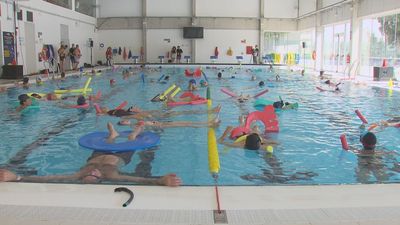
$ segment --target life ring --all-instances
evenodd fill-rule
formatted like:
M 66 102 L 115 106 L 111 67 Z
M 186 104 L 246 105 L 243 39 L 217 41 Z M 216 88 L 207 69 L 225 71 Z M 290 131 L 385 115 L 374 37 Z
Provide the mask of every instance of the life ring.
M 159 144 L 161 138 L 157 134 L 150 132 L 144 132 L 138 135 L 136 139 L 132 141 L 117 142 L 113 143 L 108 143 L 106 139 L 110 134 L 107 132 L 94 132 L 86 135 L 80 138 L 78 142 L 80 146 L 87 148 L 89 150 L 93 150 L 107 152 L 116 152 L 137 151 L 144 150 L 155 146 Z M 127 138 L 131 131 L 122 131 L 119 137 L 123 137 Z
M 317 57 L 315 49 L 312 53 L 312 59 L 315 60 L 316 60 L 316 55 Z

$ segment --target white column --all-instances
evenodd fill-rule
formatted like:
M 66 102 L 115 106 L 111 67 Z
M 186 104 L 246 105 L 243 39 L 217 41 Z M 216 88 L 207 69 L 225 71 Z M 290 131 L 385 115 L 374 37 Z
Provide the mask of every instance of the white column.
M 192 39 L 191 42 L 191 63 L 196 63 L 196 39 Z M 195 18 L 197 14 L 196 12 L 197 10 L 196 0 L 192 0 L 192 18 L 191 23 L 192 21 L 192 26 L 197 24 L 195 23 L 197 22 Z
M 73 11 L 75 11 L 76 0 L 71 0 L 72 10 Z
M 142 0 L 142 45 L 144 53 L 143 63 L 147 62 L 147 54 L 148 56 L 147 47 L 147 2 L 146 0 Z
M 350 23 L 351 31 L 350 36 L 351 34 L 350 48 L 351 64 L 360 60 L 360 22 L 361 20 L 357 17 L 359 5 L 357 0 L 353 1 L 352 10 L 352 18 Z
M 259 13 L 260 13 L 259 18 L 259 40 L 258 44 L 259 48 L 259 63 L 262 64 L 263 62 L 262 58 L 264 54 L 264 45 L 265 47 L 264 40 L 263 23 L 262 23 L 264 16 L 264 6 L 265 2 L 264 0 L 260 0 L 259 8 L 260 6 Z

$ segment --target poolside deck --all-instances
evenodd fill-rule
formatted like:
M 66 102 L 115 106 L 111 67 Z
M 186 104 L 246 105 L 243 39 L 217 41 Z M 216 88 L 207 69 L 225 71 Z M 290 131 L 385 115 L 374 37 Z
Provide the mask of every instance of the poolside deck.
M 0 220 L 2 225 L 85 225 L 104 224 L 108 225 L 145 224 L 214 224 L 213 211 L 217 208 L 214 187 L 180 187 L 176 188 L 139 186 L 126 186 L 134 192 L 135 197 L 132 203 L 124 209 L 121 204 L 127 200 L 128 195 L 124 193 L 114 193 L 115 185 L 72 185 L 20 183 L 0 183 Z M 222 211 L 226 209 L 228 224 L 262 224 L 333 225 L 340 224 L 363 225 L 382 224 L 389 225 L 400 224 L 400 184 L 376 184 L 372 185 L 340 185 L 318 186 L 276 186 L 242 187 L 220 187 L 219 191 Z

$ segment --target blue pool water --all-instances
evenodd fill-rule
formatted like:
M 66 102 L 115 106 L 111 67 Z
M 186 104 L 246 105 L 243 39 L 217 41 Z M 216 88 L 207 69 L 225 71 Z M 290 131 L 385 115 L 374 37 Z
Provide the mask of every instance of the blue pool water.
M 370 122 L 390 119 L 385 114 L 399 115 L 399 93 L 395 92 L 391 93 L 387 90 L 348 83 L 342 84 L 342 93 L 320 92 L 314 87 L 324 85 L 311 75 L 302 76 L 297 73 L 280 70 L 270 73 L 264 68 L 251 67 L 257 72 L 248 71 L 249 67 L 223 68 L 202 67 L 210 82 L 213 105 L 222 104 L 220 116 L 222 123 L 216 131 L 218 138 L 229 125 L 238 126 L 237 116 L 256 110 L 253 107 L 254 98 L 241 104 L 219 90 L 223 87 L 228 88 L 234 92 L 253 95 L 267 88 L 269 92 L 260 98 L 277 101 L 280 95 L 284 101 L 300 103 L 298 110 L 278 111 L 280 133 L 267 134 L 269 138 L 277 140 L 280 144 L 274 148 L 274 153 L 228 148 L 218 144 L 221 166 L 218 181 L 219 185 L 319 184 L 397 182 L 400 178 L 397 154 L 366 163 L 353 154 L 342 150 L 339 135 L 346 133 L 350 145 L 361 148 L 358 138 L 360 121 L 353 110 L 359 109 Z M 75 78 L 71 77 L 66 81 L 50 81 L 41 86 L 32 85 L 29 90 L 19 89 L 12 89 L 0 95 L 0 135 L 3 139 L 0 143 L 0 167 L 5 167 L 23 174 L 49 175 L 54 174 L 70 174 L 80 169 L 92 152 L 78 145 L 78 139 L 85 134 L 95 131 L 106 131 L 106 125 L 110 120 L 120 132 L 129 128 L 116 126 L 118 118 L 106 116 L 96 116 L 94 108 L 87 111 L 76 109 L 65 109 L 58 107 L 56 102 L 40 101 L 40 110 L 21 115 L 15 113 L 15 101 L 20 93 L 35 92 L 45 93 L 61 87 L 82 87 L 88 77 L 84 76 Z M 184 185 L 213 185 L 214 181 L 208 170 L 207 128 L 168 128 L 161 132 L 161 142 L 157 148 L 135 154 L 130 164 L 121 168 L 122 172 L 148 176 L 160 176 L 167 173 L 175 173 L 183 179 Z M 106 71 L 100 76 L 94 76 L 90 87 L 95 91 L 101 90 L 105 97 L 99 104 L 106 106 L 115 107 L 125 100 L 147 110 L 168 110 L 163 104 L 150 102 L 153 97 L 175 83 L 185 89 L 189 79 L 183 75 L 186 67 L 164 66 L 161 72 L 154 66 L 145 72 L 145 83 L 138 74 L 126 80 L 122 80 L 122 69 L 116 72 Z M 399 152 L 400 146 L 399 129 L 387 128 L 377 134 L 379 148 L 389 151 Z M 167 121 L 207 121 L 207 114 L 192 114 L 163 119 Z M 176 107 L 171 110 L 207 110 L 206 105 Z M 171 80 L 166 84 L 156 83 L 161 74 L 171 75 Z M 270 80 L 263 89 L 256 86 L 260 80 L 266 81 Z M 216 74 L 223 69 L 223 80 L 216 80 Z M 110 89 L 109 79 L 116 79 L 117 85 Z M 198 94 L 206 96 L 206 88 L 199 88 Z M 281 82 L 274 82 L 276 73 L 280 74 Z M 257 81 L 251 81 L 250 76 L 256 74 Z M 139 69 L 135 67 L 135 73 L 140 74 Z

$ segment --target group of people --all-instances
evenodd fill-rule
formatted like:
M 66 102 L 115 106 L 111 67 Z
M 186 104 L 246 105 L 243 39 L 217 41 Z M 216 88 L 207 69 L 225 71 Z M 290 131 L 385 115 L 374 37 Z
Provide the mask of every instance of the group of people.
M 147 184 L 155 184 L 171 186 L 177 186 L 181 184 L 181 179 L 174 174 L 170 174 L 160 177 L 143 177 L 137 175 L 142 173 L 137 173 L 129 175 L 124 175 L 119 172 L 119 167 L 130 163 L 133 152 L 128 152 L 118 153 L 93 151 L 93 153 L 88 159 L 86 164 L 76 173 L 69 175 L 33 176 L 19 176 L 8 170 L 0 169 L 0 181 L 26 181 L 30 182 L 53 181 L 61 182 L 66 181 L 80 181 L 84 183 L 95 183 L 103 181 L 123 181 Z M 201 122 L 183 121 L 159 121 L 159 119 L 167 118 L 184 114 L 189 114 L 212 113 L 219 114 L 222 107 L 218 106 L 210 110 L 165 111 L 153 110 L 143 110 L 136 106 L 132 106 L 127 109 L 110 109 L 106 107 L 100 107 L 96 115 L 104 115 L 120 117 L 119 125 L 127 125 L 132 126 L 132 131 L 127 137 L 128 141 L 134 141 L 145 129 L 158 130 L 175 127 L 216 127 L 221 123 L 217 115 L 213 120 Z M 249 133 L 236 137 L 231 141 L 227 141 L 227 137 L 233 130 L 233 126 L 228 126 L 217 142 L 229 147 L 265 152 L 268 146 L 272 146 L 280 144 L 276 141 L 268 138 L 259 130 L 258 126 L 252 126 Z M 365 132 L 365 125 L 361 126 L 364 130 L 360 136 L 360 141 L 363 147 L 361 148 L 352 147 L 350 150 L 359 156 L 359 163 L 364 164 L 372 157 L 375 159 L 384 155 L 393 154 L 380 150 L 376 150 L 377 139 L 375 135 L 372 131 L 378 127 L 384 128 L 389 126 L 400 127 L 400 117 L 394 117 L 392 119 L 378 123 L 373 123 Z M 271 165 L 273 173 L 265 172 L 263 176 L 246 175 L 241 178 L 250 180 L 259 179 L 266 179 L 275 180 L 279 178 L 285 177 L 282 182 L 289 181 L 295 179 L 309 179 L 317 174 L 309 172 L 302 172 L 287 176 L 283 174 L 280 164 L 274 156 L 269 155 L 265 157 L 266 162 Z M 32 97 L 40 100 L 43 96 L 22 94 L 18 98 L 20 105 L 16 111 L 20 111 L 32 105 Z M 107 127 L 109 134 L 106 142 L 113 143 L 119 134 L 111 123 L 107 123 Z M 151 151 L 144 151 L 140 157 L 144 159 L 143 162 L 148 168 L 151 161 Z M 273 103 L 273 107 L 277 109 L 282 109 L 291 105 L 290 104 L 281 100 Z M 378 166 L 373 166 L 373 169 L 367 170 L 377 174 L 387 174 Z M 86 104 L 86 98 L 80 95 L 76 97 L 78 105 Z M 59 97 L 50 93 L 43 97 L 48 100 L 58 100 Z M 239 126 L 244 126 L 246 118 L 243 116 L 239 116 Z M 367 171 L 359 168 L 365 167 L 359 166 L 357 174 L 360 173 L 360 178 Z M 189 90 L 194 91 L 193 85 L 195 85 L 194 81 L 189 81 Z M 217 78 L 222 80 L 222 73 L 218 71 Z M 132 125 L 130 119 L 135 119 L 137 122 Z M 116 83 L 110 81 L 110 87 Z M 23 83 L 28 84 L 29 79 Z M 359 178 L 362 183 L 366 181 Z M 150 174 L 146 172 L 143 174 Z
M 80 48 L 78 44 L 73 44 L 72 43 L 71 48 L 68 49 L 68 45 L 63 45 L 65 44 L 61 43 L 60 47 L 57 52 L 59 57 L 59 66 L 60 72 L 62 75 L 62 77 L 65 77 L 65 60 L 68 56 L 71 64 L 72 70 L 77 70 L 77 69 L 79 65 L 81 56 L 82 56 Z
M 169 62 L 172 63 L 181 63 L 181 59 L 182 57 L 183 51 L 180 47 L 180 46 L 175 47 L 174 45 L 171 50 L 169 56 L 170 54 L 170 57 Z

